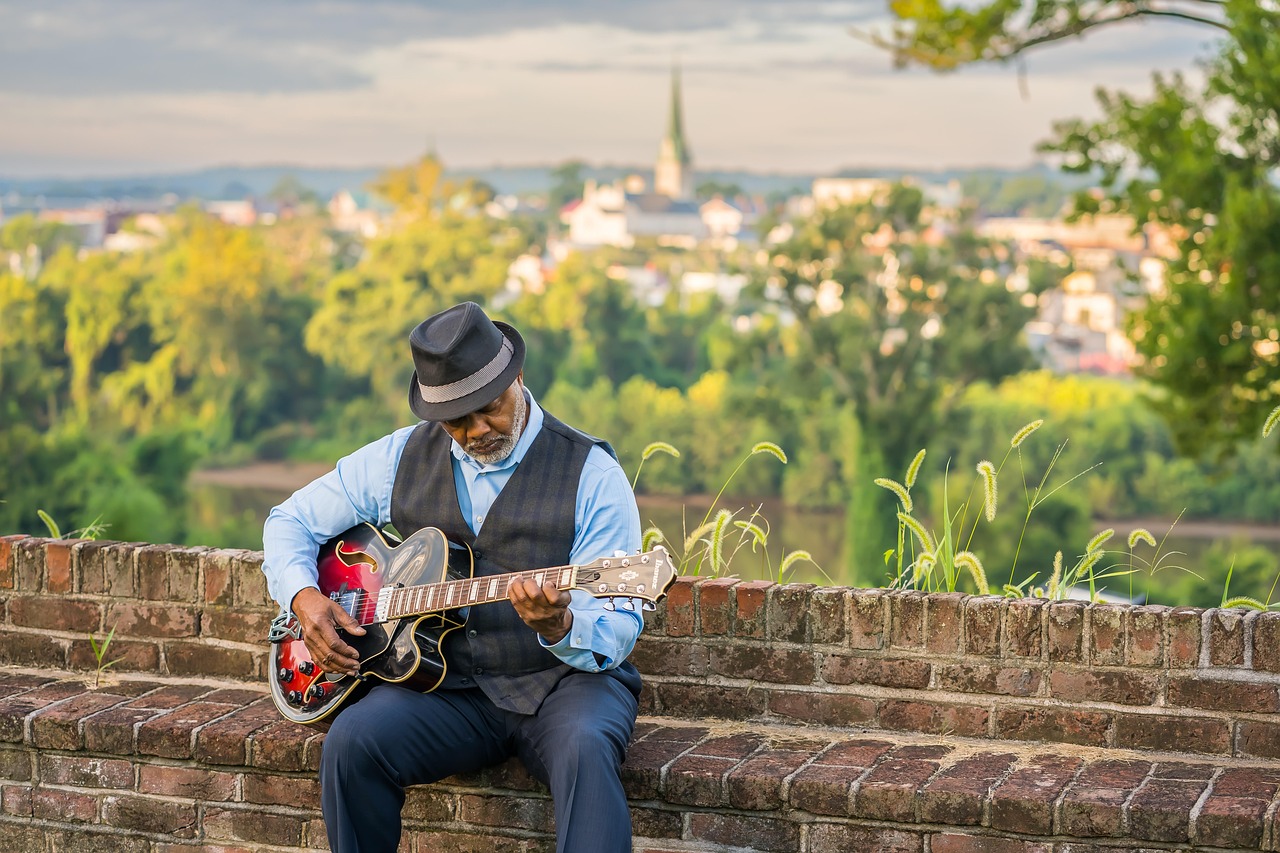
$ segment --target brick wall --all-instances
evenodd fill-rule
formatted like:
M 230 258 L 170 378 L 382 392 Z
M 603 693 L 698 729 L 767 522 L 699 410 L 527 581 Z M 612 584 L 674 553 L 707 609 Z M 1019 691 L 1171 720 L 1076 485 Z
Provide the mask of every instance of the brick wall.
M 641 722 L 625 769 L 639 851 L 913 851 L 917 853 L 1079 853 L 1108 850 L 1280 849 L 1280 727 L 1280 614 L 1183 608 L 1135 607 L 681 578 L 649 622 L 633 658 L 646 676 Z M 262 689 L 269 658 L 264 636 L 275 609 L 265 593 L 258 552 L 0 536 L 0 851 L 302 851 L 325 847 L 314 772 L 324 732 L 279 720 Z M 410 791 L 404 850 L 551 850 L 551 806 L 542 787 L 513 764 Z M 113 626 L 114 679 L 100 690 L 86 689 L 82 679 L 95 668 L 88 635 L 102 639 Z

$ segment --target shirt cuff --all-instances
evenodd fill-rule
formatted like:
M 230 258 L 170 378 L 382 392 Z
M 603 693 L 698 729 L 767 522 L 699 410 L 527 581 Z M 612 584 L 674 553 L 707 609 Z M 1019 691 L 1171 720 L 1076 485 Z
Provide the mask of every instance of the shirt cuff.
M 594 649 L 593 645 L 596 638 L 595 623 L 598 613 L 589 611 L 584 612 L 570 605 L 569 609 L 573 616 L 573 623 L 570 631 L 555 644 L 548 644 L 539 634 L 538 643 L 555 655 L 563 662 L 577 669 L 589 672 L 599 672 L 609 667 L 611 661 L 607 650 Z

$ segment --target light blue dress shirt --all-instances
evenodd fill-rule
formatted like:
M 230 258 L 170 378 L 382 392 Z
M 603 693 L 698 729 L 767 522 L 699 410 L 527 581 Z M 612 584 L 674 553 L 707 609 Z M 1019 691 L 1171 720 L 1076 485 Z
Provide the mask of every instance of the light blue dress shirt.
M 390 523 L 392 490 L 399 461 L 414 426 L 399 429 L 339 460 L 334 470 L 308 484 L 271 511 L 264 526 L 264 571 L 272 597 L 286 610 L 300 589 L 317 586 L 316 556 L 321 545 L 364 520 L 382 526 Z M 575 512 L 575 534 L 569 560 L 576 565 L 622 552 L 637 553 L 641 544 L 639 516 L 633 493 L 620 465 L 604 449 L 592 447 L 580 476 Z M 553 646 L 538 640 L 564 662 L 579 669 L 592 672 L 615 667 L 628 657 L 643 626 L 642 614 L 625 609 L 620 599 L 616 611 L 605 610 L 604 602 L 577 588 L 571 591 L 573 622 L 570 632 Z M 452 442 L 453 470 L 460 511 L 472 530 L 478 534 L 492 505 L 543 427 L 543 412 L 526 389 L 529 404 L 526 427 L 510 456 L 498 464 L 482 465 L 466 454 L 456 442 Z M 543 567 L 511 567 L 516 571 Z

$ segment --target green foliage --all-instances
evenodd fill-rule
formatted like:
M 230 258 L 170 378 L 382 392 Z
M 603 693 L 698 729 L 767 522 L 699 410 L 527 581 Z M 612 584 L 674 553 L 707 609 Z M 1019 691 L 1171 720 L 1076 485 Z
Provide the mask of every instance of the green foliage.
M 113 626 L 106 638 L 99 644 L 92 632 L 88 637 L 91 649 L 95 657 L 96 665 L 94 688 L 98 687 L 106 670 L 118 662 L 119 658 L 111 660 L 107 660 L 108 649 L 114 637 L 117 626 Z

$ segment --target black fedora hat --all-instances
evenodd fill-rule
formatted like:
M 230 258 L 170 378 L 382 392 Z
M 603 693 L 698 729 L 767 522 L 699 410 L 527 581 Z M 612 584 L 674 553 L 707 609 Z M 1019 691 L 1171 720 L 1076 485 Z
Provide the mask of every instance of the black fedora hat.
M 409 389 L 409 405 L 414 414 L 423 420 L 438 421 L 454 419 L 482 408 L 502 394 L 522 370 L 525 356 L 525 344 L 518 332 L 506 323 L 492 321 L 476 303 L 466 302 L 447 309 L 423 321 L 409 335 L 415 370 Z

